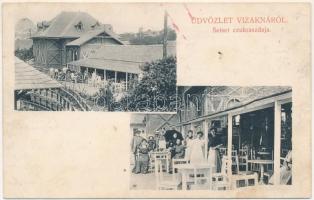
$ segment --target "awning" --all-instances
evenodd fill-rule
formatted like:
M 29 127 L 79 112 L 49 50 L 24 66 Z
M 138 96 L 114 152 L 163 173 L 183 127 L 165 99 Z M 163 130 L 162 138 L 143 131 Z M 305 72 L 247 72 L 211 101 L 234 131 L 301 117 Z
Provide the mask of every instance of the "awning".
M 39 71 L 33 67 L 28 64 L 17 58 L 15 58 L 15 90 L 35 89 L 52 88 L 59 88 L 63 86 L 55 80 L 51 78 L 47 75 Z
M 203 121 L 203 120 L 216 118 L 219 117 L 228 115 L 230 112 L 233 116 L 234 115 L 251 112 L 256 110 L 274 106 L 274 102 L 276 101 L 280 101 L 285 102 L 287 103 L 292 101 L 292 91 L 290 88 L 289 90 L 281 92 L 267 96 L 256 99 L 253 100 L 242 105 L 226 109 L 227 110 L 220 111 L 206 115 L 194 118 L 184 122 L 182 122 L 177 126 L 182 126 Z
M 115 60 L 107 59 L 103 59 L 90 58 L 86 59 L 83 59 L 75 61 L 68 63 L 68 65 L 72 65 L 75 66 L 92 68 L 97 69 L 107 70 L 120 72 L 124 72 L 138 74 L 142 72 L 139 67 L 141 64 L 145 64 L 144 63 L 128 61 Z

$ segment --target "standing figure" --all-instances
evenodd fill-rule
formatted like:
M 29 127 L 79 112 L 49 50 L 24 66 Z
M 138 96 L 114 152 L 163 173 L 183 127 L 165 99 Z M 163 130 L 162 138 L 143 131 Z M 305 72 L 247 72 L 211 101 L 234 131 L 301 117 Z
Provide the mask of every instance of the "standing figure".
M 133 169 L 132 170 L 133 174 L 135 172 L 137 165 L 136 167 L 137 163 L 137 153 L 138 147 L 142 141 L 143 139 L 140 135 L 140 131 L 137 130 L 134 134 L 134 136 L 132 140 L 131 146 L 131 150 L 134 156 L 134 161 L 135 165 Z
M 153 136 L 149 136 L 148 143 L 149 147 L 149 151 L 154 151 L 156 148 L 156 142 Z
M 138 158 L 136 162 L 137 162 L 136 166 L 136 170 L 135 172 L 136 174 L 140 173 L 145 174 L 148 172 L 149 158 L 149 153 L 148 155 L 149 150 L 148 146 L 149 146 L 146 140 L 144 139 L 143 139 L 138 148 L 137 154 L 138 152 Z
M 51 78 L 54 78 L 54 68 L 50 67 L 52 68 L 49 68 L 49 74 Z
M 221 159 L 219 155 L 219 151 L 218 148 L 222 145 L 218 136 L 217 137 L 217 132 L 216 128 L 211 128 L 208 135 L 208 150 L 209 148 L 208 157 L 208 161 L 211 166 L 214 166 L 214 172 L 219 172 L 221 167 Z
M 185 152 L 185 158 L 186 160 L 190 160 L 190 154 L 191 150 L 192 142 L 194 138 L 193 137 L 193 132 L 194 131 L 190 130 L 189 129 L 188 134 L 185 140 L 186 149 Z
M 197 131 L 197 138 L 193 140 L 192 141 L 190 153 L 190 163 L 192 164 L 196 164 L 205 163 L 206 161 L 204 154 L 205 142 L 205 140 L 203 138 L 203 132 L 199 131 L 198 133 Z
M 54 78 L 57 79 L 59 71 L 60 70 L 56 69 L 54 71 Z

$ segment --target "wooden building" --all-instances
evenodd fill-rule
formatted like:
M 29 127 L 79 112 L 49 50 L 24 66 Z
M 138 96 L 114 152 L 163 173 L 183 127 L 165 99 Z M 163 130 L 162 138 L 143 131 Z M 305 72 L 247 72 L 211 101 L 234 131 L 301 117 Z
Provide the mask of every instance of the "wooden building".
M 62 12 L 50 21 L 44 21 L 37 24 L 37 32 L 32 36 L 33 44 L 33 50 L 35 65 L 48 68 L 52 67 L 55 68 L 60 68 L 68 62 L 86 57 L 87 53 L 93 50 L 89 45 L 102 44 L 115 44 L 120 45 L 124 43 L 119 40 L 117 36 L 113 31 L 112 26 L 107 24 L 105 25 L 98 22 L 98 21 L 88 14 L 83 12 Z
M 94 53 L 90 53 L 87 58 L 85 58 L 75 61 L 69 62 L 68 65 L 69 69 L 84 73 L 86 72 L 91 73 L 95 72 L 99 76 L 101 77 L 101 80 L 112 80 L 116 83 L 124 83 L 127 90 L 129 80 L 133 79 L 140 76 L 142 72 L 141 66 L 148 62 L 156 61 L 163 58 L 163 45 L 103 45 L 95 50 Z M 167 48 L 168 56 L 176 56 L 176 47 L 175 42 L 168 42 Z
M 46 75 L 24 62 L 17 58 L 15 58 L 15 84 L 14 95 L 15 101 L 14 105 L 16 110 L 73 110 L 72 103 L 68 99 L 61 95 L 60 91 L 63 86 L 55 80 Z
M 282 162 L 292 149 L 292 92 L 291 87 L 227 87 L 223 86 L 211 87 L 179 87 L 178 93 L 181 100 L 178 109 L 178 117 L 180 121 L 177 125 L 183 135 L 185 135 L 189 129 L 195 132 L 202 131 L 207 142 L 210 128 L 216 128 L 222 147 L 218 150 L 225 149 L 224 152 L 228 160 L 233 160 L 234 157 L 233 152 L 240 156 L 242 152 L 246 151 L 246 161 L 242 163 L 247 166 L 246 171 L 254 171 L 253 167 L 248 168 L 248 163 L 259 164 L 260 183 L 264 184 L 264 179 L 268 174 L 268 183 L 273 180 L 271 184 L 277 185 L 282 184 L 290 184 L 282 178 L 281 169 Z M 232 165 L 228 165 L 228 176 L 230 179 L 229 183 L 231 184 L 234 177 L 233 172 Z M 206 144 L 205 152 L 209 151 Z
M 131 118 L 130 128 L 132 133 L 137 130 L 141 130 L 143 133 L 142 137 L 147 138 L 150 136 L 155 136 L 156 133 L 161 134 L 162 130 L 163 129 L 168 130 L 174 128 L 175 128 L 178 123 L 177 115 L 175 114 L 133 114 Z

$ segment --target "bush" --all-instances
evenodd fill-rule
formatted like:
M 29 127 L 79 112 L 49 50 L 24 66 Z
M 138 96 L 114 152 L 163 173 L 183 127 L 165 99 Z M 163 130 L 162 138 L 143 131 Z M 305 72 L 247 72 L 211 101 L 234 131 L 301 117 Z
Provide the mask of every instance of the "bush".
M 133 86 L 129 88 L 127 95 L 119 102 L 119 106 L 123 105 L 123 110 L 130 111 L 175 111 L 176 107 L 175 101 L 176 99 L 176 57 L 168 57 L 168 58 L 155 61 L 150 63 L 146 63 L 142 68 L 144 71 L 143 78 L 137 83 L 133 83 L 132 82 Z
M 15 50 L 15 56 L 24 61 L 25 61 L 25 62 L 30 60 L 34 58 L 33 53 L 33 47 L 29 48 L 31 49 L 19 49 Z

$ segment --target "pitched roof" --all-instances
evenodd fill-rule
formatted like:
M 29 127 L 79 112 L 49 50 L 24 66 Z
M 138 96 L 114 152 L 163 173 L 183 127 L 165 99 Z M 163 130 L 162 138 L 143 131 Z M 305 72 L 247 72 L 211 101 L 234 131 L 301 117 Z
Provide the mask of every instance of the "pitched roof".
M 99 49 L 93 54 L 91 54 L 89 58 L 106 59 L 110 59 L 128 61 L 138 62 L 142 63 L 149 62 L 160 59 L 163 57 L 163 45 L 159 44 L 155 45 L 102 45 L 100 49 Z M 175 43 L 169 43 L 167 46 L 167 52 L 168 56 L 175 56 L 176 54 L 176 47 Z
M 96 36 L 104 32 L 108 34 L 110 36 L 120 44 L 124 44 L 124 42 L 120 40 L 114 32 L 110 30 L 105 26 L 101 26 L 101 27 L 87 31 L 87 32 L 81 35 L 81 37 L 66 44 L 66 46 L 81 46 L 83 44 L 87 42 Z
M 86 32 L 92 29 L 91 25 L 92 26 L 96 24 L 97 20 L 88 14 L 84 12 L 62 12 L 54 18 L 49 22 L 48 21 L 49 27 L 42 31 L 38 31 L 33 37 L 33 38 L 40 37 L 67 38 L 77 38 L 79 37 Z M 77 30 L 75 26 L 80 22 L 84 25 L 82 30 Z
M 50 88 L 59 88 L 63 86 L 55 80 L 50 78 L 50 77 L 43 73 L 37 70 L 33 67 L 24 62 L 16 57 L 15 58 L 15 90 L 31 89 Z
M 99 49 L 93 54 L 89 58 L 71 62 L 67 64 L 78 66 L 83 66 L 93 68 L 110 70 L 117 71 L 132 73 L 136 73 L 137 74 L 141 72 L 140 65 L 145 63 L 154 61 L 163 58 L 163 45 L 102 45 L 100 49 Z M 176 51 L 176 47 L 174 43 L 170 43 L 167 48 L 168 55 L 175 55 Z

